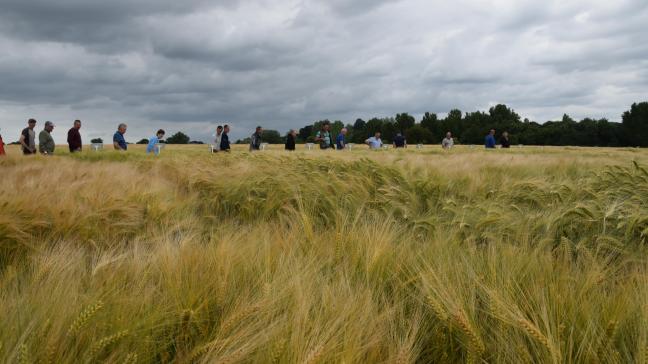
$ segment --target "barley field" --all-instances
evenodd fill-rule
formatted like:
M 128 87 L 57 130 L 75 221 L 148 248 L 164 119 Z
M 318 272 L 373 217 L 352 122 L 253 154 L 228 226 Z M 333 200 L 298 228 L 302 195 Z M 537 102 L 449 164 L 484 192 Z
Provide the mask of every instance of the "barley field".
M 462 146 L 446 153 L 438 147 L 370 152 L 362 148 L 342 152 L 313 150 L 285 153 L 279 145 L 252 155 L 239 146 L 230 154 L 208 155 L 206 146 L 168 146 L 158 158 L 145 155 L 143 149 L 132 145 L 128 153 L 105 151 L 68 155 L 60 146 L 55 157 L 22 157 L 14 147 L 0 162 L 0 363 L 648 363 L 648 150 L 633 149 L 557 148 L 528 147 L 490 151 Z

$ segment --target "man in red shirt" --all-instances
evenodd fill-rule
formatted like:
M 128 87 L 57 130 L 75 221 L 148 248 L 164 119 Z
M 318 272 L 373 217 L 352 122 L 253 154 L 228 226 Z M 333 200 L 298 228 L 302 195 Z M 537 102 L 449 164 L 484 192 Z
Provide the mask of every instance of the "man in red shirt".
M 68 141 L 70 153 L 78 152 L 82 152 L 82 143 L 81 136 L 79 130 L 81 127 L 81 120 L 75 120 L 72 128 L 68 132 L 67 143 Z

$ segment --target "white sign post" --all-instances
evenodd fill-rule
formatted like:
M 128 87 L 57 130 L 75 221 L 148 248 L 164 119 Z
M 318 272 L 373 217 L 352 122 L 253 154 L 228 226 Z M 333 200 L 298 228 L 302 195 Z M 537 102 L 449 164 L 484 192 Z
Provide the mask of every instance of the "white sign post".
M 92 143 L 91 146 L 92 150 L 96 152 L 100 151 L 98 150 L 103 150 L 103 143 Z
M 268 143 L 261 143 L 260 146 L 260 150 L 266 150 L 266 149 L 268 145 Z
M 312 143 L 306 143 L 306 147 L 308 150 L 312 150 L 314 144 Z

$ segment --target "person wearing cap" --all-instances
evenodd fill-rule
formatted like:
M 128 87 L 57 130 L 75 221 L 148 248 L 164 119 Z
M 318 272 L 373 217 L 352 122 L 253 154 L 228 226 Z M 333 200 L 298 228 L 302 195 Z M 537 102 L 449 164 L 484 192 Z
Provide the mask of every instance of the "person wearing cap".
M 21 144 L 23 153 L 24 155 L 28 155 L 35 154 L 36 152 L 35 137 L 35 133 L 34 129 L 37 123 L 35 119 L 28 119 L 28 127 L 22 130 L 19 142 Z
M 127 129 L 127 125 L 123 123 L 122 123 L 118 125 L 118 129 L 115 133 L 113 137 L 113 145 L 115 150 L 126 151 L 127 151 L 128 146 L 125 140 L 124 135 Z
M 50 121 L 46 121 L 44 128 L 39 134 L 39 150 L 41 154 L 46 155 L 54 155 L 55 144 L 51 134 L 54 128 L 54 124 Z
M 5 155 L 4 143 L 1 134 L 0 136 L 0 156 L 3 155 Z
M 257 126 L 255 131 L 252 135 L 251 138 L 250 147 L 250 151 L 253 151 L 260 150 L 260 148 L 262 140 L 261 135 L 262 137 L 262 132 L 263 130 L 261 126 Z
M 68 132 L 67 140 L 69 147 L 70 153 L 78 152 L 82 152 L 82 143 L 81 136 L 79 130 L 81 127 L 81 120 L 75 120 L 72 128 Z
M 149 141 L 146 151 L 147 154 L 150 154 L 152 151 L 156 156 L 159 155 L 160 150 L 156 147 L 160 142 L 160 140 L 164 137 L 165 133 L 164 129 L 159 129 L 156 134 L 156 136 L 153 136 Z

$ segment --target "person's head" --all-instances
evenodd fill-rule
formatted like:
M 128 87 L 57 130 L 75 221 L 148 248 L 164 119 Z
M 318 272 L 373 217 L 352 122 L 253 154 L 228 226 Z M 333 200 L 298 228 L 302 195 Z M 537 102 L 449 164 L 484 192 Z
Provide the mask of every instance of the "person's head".
M 397 134 L 398 137 L 401 137 L 402 135 L 401 131 L 400 133 L 399 131 Z
M 378 139 L 381 137 L 381 132 L 377 131 L 375 134 L 375 138 Z
M 55 125 L 50 121 L 46 121 L 44 127 L 44 131 L 45 129 L 48 133 L 49 132 L 53 131 Z
M 223 128 L 223 132 L 225 133 L 229 133 L 230 129 L 229 125 L 225 125 Z
M 342 127 L 341 132 L 342 135 L 346 135 L 348 131 L 348 130 L 347 128 L 343 128 Z
M 505 130 L 502 134 L 503 137 L 508 138 L 508 132 L 506 131 Z
M 73 126 L 74 128 L 79 129 L 81 128 L 81 121 L 79 120 L 75 120 Z
M 156 135 L 158 139 L 162 139 L 164 137 L 165 133 L 166 132 L 162 129 L 159 129 L 156 134 Z
M 34 129 L 34 126 L 35 128 L 37 122 L 36 121 L 35 119 L 29 119 L 28 122 L 28 126 L 30 129 Z
M 124 134 L 125 133 L 127 129 L 127 125 L 123 123 L 122 123 L 118 125 L 118 131 L 120 134 Z
M 217 135 L 220 135 L 223 131 L 223 126 L 219 125 L 216 130 Z
M 258 134 L 262 133 L 263 130 L 261 126 L 257 126 L 255 130 L 257 134 L 258 132 Z
M 289 134 L 293 136 L 293 137 L 296 136 L 297 133 L 296 133 L 295 129 L 291 129 L 289 132 Z
M 448 131 L 446 134 L 446 138 L 451 138 L 452 136 L 451 132 Z
M 327 131 L 331 130 L 330 129 L 330 123 L 326 122 L 325 122 L 322 127 L 322 130 Z
M 495 134 L 495 129 L 491 129 L 489 133 L 490 135 L 494 136 Z

